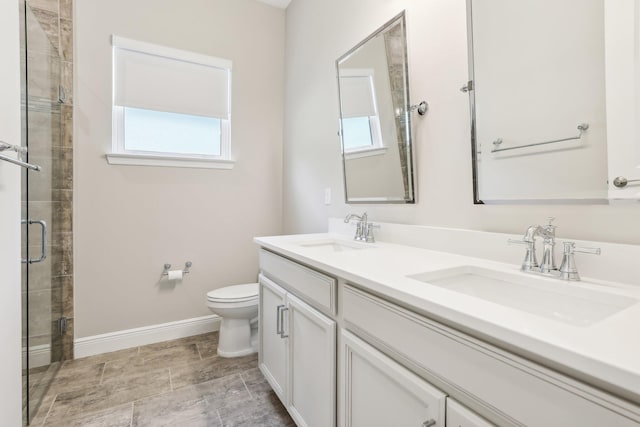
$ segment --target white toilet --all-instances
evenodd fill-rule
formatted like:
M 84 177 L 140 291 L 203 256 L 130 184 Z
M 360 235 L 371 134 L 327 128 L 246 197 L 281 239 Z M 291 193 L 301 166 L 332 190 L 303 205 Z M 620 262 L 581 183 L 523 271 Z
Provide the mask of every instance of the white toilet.
M 257 352 L 257 346 L 258 338 L 257 333 L 258 323 L 259 283 L 251 283 L 224 287 L 207 292 L 207 305 L 211 311 L 221 317 L 218 348 L 217 353 L 223 357 L 236 357 L 248 355 Z

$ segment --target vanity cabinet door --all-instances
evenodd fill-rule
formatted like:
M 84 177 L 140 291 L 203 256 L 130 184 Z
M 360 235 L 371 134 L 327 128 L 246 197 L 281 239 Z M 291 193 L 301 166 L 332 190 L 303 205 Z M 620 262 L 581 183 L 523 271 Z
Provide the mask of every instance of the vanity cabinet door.
M 279 286 L 260 274 L 259 281 L 260 287 L 259 322 L 260 345 L 259 352 L 259 365 L 260 369 L 271 386 L 283 403 L 287 403 L 288 363 L 288 339 L 283 331 L 285 314 L 283 311 L 286 307 L 286 292 Z
M 446 395 L 442 392 L 349 332 L 342 330 L 341 335 L 341 348 L 340 427 L 386 427 L 390 426 L 445 427 L 445 413 Z
M 336 346 L 336 322 L 325 316 L 318 311 L 294 296 L 288 293 L 287 327 L 286 332 L 289 336 L 289 359 L 290 363 L 289 400 L 288 410 L 298 426 L 319 427 L 326 427 L 335 426 L 336 378 L 335 356 Z
M 447 398 L 446 417 L 446 427 L 493 427 L 494 425 L 457 402 L 451 398 Z

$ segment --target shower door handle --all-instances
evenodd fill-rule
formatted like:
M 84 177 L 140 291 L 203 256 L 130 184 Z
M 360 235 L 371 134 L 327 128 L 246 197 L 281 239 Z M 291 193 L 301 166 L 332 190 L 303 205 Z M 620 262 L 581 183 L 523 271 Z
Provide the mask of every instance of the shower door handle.
M 41 227 L 42 238 L 41 241 L 41 257 L 33 259 L 31 258 L 23 259 L 21 262 L 31 264 L 41 262 L 45 260 L 47 255 L 46 251 L 46 247 L 47 239 L 46 240 L 47 232 L 47 226 L 45 220 L 38 220 L 26 219 L 21 221 L 22 224 L 27 224 L 27 226 L 34 224 L 39 224 Z

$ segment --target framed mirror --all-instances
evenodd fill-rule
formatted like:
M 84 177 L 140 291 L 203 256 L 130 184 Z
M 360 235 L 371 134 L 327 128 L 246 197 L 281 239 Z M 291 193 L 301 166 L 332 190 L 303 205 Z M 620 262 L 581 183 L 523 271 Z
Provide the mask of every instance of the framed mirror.
M 404 10 L 336 61 L 340 112 L 340 123 L 346 203 L 414 203 L 414 177 L 408 76 L 405 15 Z
M 470 84 L 462 89 L 469 92 L 472 112 L 472 139 L 475 203 L 607 203 L 609 189 L 608 178 L 608 114 L 607 102 L 612 93 L 608 93 L 605 39 L 613 26 L 605 23 L 605 0 L 467 0 L 469 46 Z

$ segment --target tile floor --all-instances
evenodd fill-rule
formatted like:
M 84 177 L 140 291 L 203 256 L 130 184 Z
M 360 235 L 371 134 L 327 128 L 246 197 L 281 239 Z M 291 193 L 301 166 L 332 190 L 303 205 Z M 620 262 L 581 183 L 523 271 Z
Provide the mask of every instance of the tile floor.
M 175 426 L 185 427 L 244 426 L 274 427 L 295 425 L 257 367 L 257 355 L 228 359 L 216 355 L 218 333 L 206 334 L 64 362 L 31 423 L 32 426 L 90 426 L 94 427 Z

